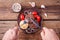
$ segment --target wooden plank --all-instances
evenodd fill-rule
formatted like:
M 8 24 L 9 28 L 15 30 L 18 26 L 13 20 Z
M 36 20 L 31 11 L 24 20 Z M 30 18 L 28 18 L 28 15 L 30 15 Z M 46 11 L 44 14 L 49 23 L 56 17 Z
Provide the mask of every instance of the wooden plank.
M 14 13 L 14 12 L 12 12 L 12 10 L 6 9 L 3 8 L 2 10 L 0 9 L 0 20 L 17 20 L 19 13 Z M 60 10 L 56 10 L 56 11 L 59 11 L 59 12 L 56 13 L 56 12 L 52 12 L 51 11 L 49 12 L 48 10 L 45 10 L 48 15 L 48 17 L 46 17 L 44 16 L 44 13 L 41 13 L 42 14 L 42 16 L 44 19 L 60 19 Z M 50 12 L 51 12 L 51 13 Z
M 34 0 L 2 0 L 4 1 L 0 0 L 0 7 L 11 7 L 13 3 L 17 2 L 21 4 L 21 5 L 25 7 L 26 6 L 31 7 L 31 4 L 30 6 L 28 2 L 33 2 L 31 1 L 36 2 L 36 5 L 39 6 L 43 4 L 47 6 L 52 5 L 60 5 L 60 0 L 44 0 L 46 1 L 42 0 L 36 0 L 38 1 Z
M 2 39 L 4 34 L 0 34 L 0 39 Z
M 60 19 L 59 16 L 60 18 L 60 13 L 45 13 L 47 14 L 47 18 L 43 13 L 42 15 L 43 19 Z
M 4 31 L 6 31 L 10 28 L 17 27 L 18 23 L 17 25 L 17 21 L 0 21 L 0 33 L 2 33 L 2 34 L 6 32 Z
M 0 20 L 17 20 L 18 16 L 18 13 L 0 13 Z M 60 14 L 58 13 L 54 14 L 56 13 L 47 13 L 47 17 L 48 16 L 47 18 L 43 13 L 42 15 L 43 19 L 60 19 Z
M 1 13 L 0 11 L 0 17 L 1 21 L 3 19 L 17 19 L 18 15 L 18 13 L 10 13 L 8 12 L 4 13 L 6 12 Z
M 18 27 L 17 21 L 0 21 L 0 33 L 5 33 L 5 30 L 6 32 L 9 28 Z M 60 21 L 43 21 L 42 27 L 43 26 L 50 28 L 55 29 L 58 30 L 56 29 L 60 30 Z M 58 32 L 60 32 L 59 30 Z
M 60 22 L 60 21 L 44 21 L 42 24 L 42 26 L 45 26 L 49 28 L 60 28 L 60 24 L 59 26 Z

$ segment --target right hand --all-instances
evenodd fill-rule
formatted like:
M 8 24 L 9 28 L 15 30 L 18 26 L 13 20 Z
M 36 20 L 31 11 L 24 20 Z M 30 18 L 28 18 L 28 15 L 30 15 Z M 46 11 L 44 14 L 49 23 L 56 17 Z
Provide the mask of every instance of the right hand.
M 59 40 L 59 39 L 56 33 L 54 33 L 56 32 L 52 30 L 54 29 L 49 29 L 45 27 L 43 27 L 43 29 L 41 33 L 42 40 Z

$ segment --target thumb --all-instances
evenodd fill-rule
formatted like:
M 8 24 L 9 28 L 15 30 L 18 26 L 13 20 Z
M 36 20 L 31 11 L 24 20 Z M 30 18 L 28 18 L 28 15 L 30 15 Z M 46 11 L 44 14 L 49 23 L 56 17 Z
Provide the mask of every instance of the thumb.
M 18 27 L 14 27 L 13 29 L 15 32 L 17 34 L 19 30 Z
M 49 29 L 45 27 L 43 27 L 43 30 L 45 33 L 49 32 Z
M 42 40 L 45 40 L 45 34 L 43 30 L 42 30 L 41 34 Z

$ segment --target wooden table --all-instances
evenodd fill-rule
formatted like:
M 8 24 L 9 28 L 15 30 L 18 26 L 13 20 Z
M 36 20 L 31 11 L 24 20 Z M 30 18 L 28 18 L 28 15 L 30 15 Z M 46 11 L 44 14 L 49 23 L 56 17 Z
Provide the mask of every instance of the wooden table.
M 9 28 L 18 27 L 17 20 L 17 16 L 18 18 L 19 13 L 14 13 L 11 8 L 12 4 L 16 2 L 21 3 L 21 4 L 23 8 L 27 7 L 31 7 L 28 3 L 29 1 L 33 1 L 36 2 L 37 7 L 40 7 L 41 3 L 42 4 L 46 5 L 46 9 L 43 10 L 48 14 L 48 18 L 47 16 L 46 18 L 42 12 L 43 22 L 43 24 L 42 25 L 46 27 L 54 29 L 59 37 L 60 39 L 60 0 L 45 0 L 47 1 L 41 0 L 37 0 L 39 1 L 33 0 L 24 0 L 26 1 L 22 0 L 2 0 L 4 1 L 0 0 L 0 40 L 1 40 L 4 34 Z M 19 34 L 18 40 L 41 40 L 40 31 L 34 34 L 24 34 L 20 29 Z

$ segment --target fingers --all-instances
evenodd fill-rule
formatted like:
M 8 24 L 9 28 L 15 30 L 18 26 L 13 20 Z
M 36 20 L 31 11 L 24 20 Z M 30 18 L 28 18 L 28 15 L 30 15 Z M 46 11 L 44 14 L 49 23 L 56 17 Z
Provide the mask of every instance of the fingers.
M 3 39 L 1 40 L 11 40 L 16 39 L 18 35 L 17 36 L 18 32 L 18 28 L 16 27 L 12 28 L 14 29 L 9 29 L 4 35 Z
M 43 27 L 44 32 L 45 31 L 48 31 L 49 29 L 45 27 Z
M 45 27 L 43 27 L 43 29 L 41 33 L 41 36 L 44 37 L 46 32 L 49 30 Z
M 45 40 L 45 34 L 43 30 L 41 33 L 42 40 Z
M 19 27 L 15 27 L 11 30 L 14 30 L 17 35 L 19 29 L 17 28 Z
M 49 29 L 51 31 L 55 31 L 53 29 Z
M 13 30 L 9 29 L 4 35 L 2 39 L 3 40 L 8 40 L 12 39 L 11 34 L 12 36 L 11 31 Z
M 48 36 L 50 32 L 50 30 L 52 31 L 52 29 L 48 29 L 49 28 L 43 27 L 43 29 L 41 33 L 42 40 L 46 40 L 46 36 Z
M 11 32 L 13 37 L 18 35 L 18 27 L 13 27 L 15 28 L 11 29 L 12 31 Z
M 59 37 L 58 37 L 53 29 L 49 29 L 45 27 L 43 27 L 43 29 L 41 33 L 41 36 L 43 40 L 56 40 L 54 39 L 58 40 L 57 39 L 59 40 Z
M 17 32 L 18 31 L 18 27 L 14 27 L 13 30 L 15 30 Z
M 18 36 L 18 31 L 19 31 L 18 27 L 13 27 L 15 28 L 11 29 L 11 35 L 13 40 L 16 40 Z
M 45 27 L 43 27 L 43 30 L 45 34 L 50 31 L 49 30 L 49 29 Z
M 46 31 L 55 31 L 52 29 L 48 29 L 47 27 L 43 27 L 43 30 Z

